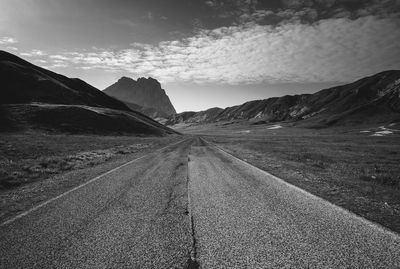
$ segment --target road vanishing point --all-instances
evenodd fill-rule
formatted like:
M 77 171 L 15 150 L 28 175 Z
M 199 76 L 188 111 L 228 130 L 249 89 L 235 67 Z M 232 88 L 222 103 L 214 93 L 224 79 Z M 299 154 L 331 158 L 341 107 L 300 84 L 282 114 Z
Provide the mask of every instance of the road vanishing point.
M 399 235 L 315 196 L 234 157 L 199 137 L 193 137 L 171 145 L 114 169 L 5 222 L 0 225 L 0 268 L 400 268 L 400 239 Z

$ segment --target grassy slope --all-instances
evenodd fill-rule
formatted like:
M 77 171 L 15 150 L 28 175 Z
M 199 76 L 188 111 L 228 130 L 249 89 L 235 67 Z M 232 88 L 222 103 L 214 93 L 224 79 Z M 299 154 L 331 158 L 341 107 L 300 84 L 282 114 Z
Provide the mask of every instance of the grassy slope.
M 160 136 L 175 133 L 172 130 L 138 112 L 117 110 L 104 108 L 75 105 L 39 104 L 15 104 L 13 105 L 0 105 L 0 131 L 10 131 L 31 129 L 34 130 L 42 130 L 55 133 L 89 134 L 116 135 L 130 134 L 141 135 L 151 135 Z
M 205 134 L 207 139 L 216 143 L 229 152 L 238 157 L 291 183 L 373 221 L 377 222 L 400 233 L 400 134 L 381 137 L 373 137 L 358 130 L 334 129 L 321 131 L 293 128 L 286 128 L 274 130 L 268 130 L 264 127 L 259 127 L 226 125 L 218 128 L 201 126 L 199 132 Z M 196 129 L 191 129 L 190 133 L 196 133 Z
M 149 153 L 170 143 L 183 139 L 183 136 L 172 136 L 157 138 L 126 136 L 67 135 L 48 135 L 41 133 L 30 133 L 6 134 L 2 133 L 0 139 L 0 221 L 6 219 L 39 203 L 78 185 L 100 174 L 139 156 Z

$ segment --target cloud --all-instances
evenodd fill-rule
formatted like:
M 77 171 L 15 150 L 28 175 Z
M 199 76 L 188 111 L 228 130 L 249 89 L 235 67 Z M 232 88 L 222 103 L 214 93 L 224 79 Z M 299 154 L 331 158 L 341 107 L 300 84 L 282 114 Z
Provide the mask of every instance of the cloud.
M 68 67 L 68 65 L 63 63 L 56 63 L 51 65 L 47 67 L 45 67 L 50 69 L 53 68 L 64 68 Z
M 210 7 L 215 8 L 219 6 L 221 4 L 216 0 L 207 0 L 209 1 L 205 1 L 205 4 Z
M 312 9 L 316 10 L 323 14 L 324 18 L 340 17 L 341 16 L 355 18 L 374 15 L 383 17 L 388 15 L 395 14 L 395 16 L 399 16 L 400 6 L 400 0 L 366 0 L 362 1 L 354 0 L 282 0 L 284 7 L 281 11 L 297 12 Z
M 302 83 L 323 82 L 345 82 L 387 69 L 400 69 L 400 43 L 400 32 L 397 21 L 390 18 L 382 18 L 374 16 L 366 16 L 353 20 L 346 18 L 333 18 L 319 21 L 312 24 L 289 22 L 277 26 L 250 24 L 199 31 L 195 36 L 178 40 L 162 42 L 155 46 L 147 44 L 134 43 L 130 48 L 119 50 L 98 49 L 92 52 L 74 52 L 63 54 L 63 60 L 83 69 L 100 69 L 112 72 L 119 71 L 135 77 L 142 76 L 153 76 L 165 82 L 186 81 L 201 83 L 208 82 L 235 84 L 268 82 L 269 83 L 296 82 Z
M 20 53 L 21 56 L 28 57 L 37 57 L 46 56 L 47 54 L 47 53 L 41 50 L 34 49 L 28 52 L 24 52 Z
M 242 1 L 242 7 L 238 7 L 235 12 L 229 11 L 230 16 L 236 16 L 237 23 L 243 23 L 254 22 L 260 24 L 279 24 L 297 21 L 295 22 L 310 24 L 323 19 L 338 18 L 348 18 L 355 19 L 368 16 L 387 17 L 393 17 L 400 18 L 400 0 L 367 0 L 363 1 L 353 0 L 282 0 L 282 4 L 279 8 L 269 9 L 260 5 L 261 1 L 251 3 L 247 3 L 246 9 L 246 1 Z M 220 15 L 225 16 L 226 12 Z
M 309 7 L 313 6 L 314 2 L 316 2 L 317 1 L 309 0 L 282 0 L 283 4 L 288 7 L 291 8 L 298 8 Z
M 240 22 L 245 23 L 251 22 L 260 24 L 264 24 L 264 21 L 272 20 L 272 21 L 276 22 L 276 25 L 281 24 L 286 24 L 290 22 L 305 23 L 312 23 L 318 21 L 320 15 L 317 9 L 312 8 L 308 7 L 306 7 L 297 10 L 293 9 L 284 9 L 276 11 L 266 10 L 256 10 L 251 13 L 245 13 L 240 16 Z
M 49 58 L 55 60 L 60 60 L 65 61 L 69 59 L 68 57 L 61 55 L 50 55 Z
M 20 50 L 16 47 L 10 46 L 5 47 L 9 50 L 16 51 Z
M 253 13 L 256 11 L 256 7 L 258 3 L 258 0 L 209 0 L 205 1 L 205 5 L 214 10 L 219 12 L 216 17 L 223 19 L 228 19 L 226 18 L 232 19 L 240 23 L 246 19 L 251 18 Z
M 359 16 L 357 17 L 373 15 L 383 17 L 391 16 L 399 18 L 400 16 L 400 0 L 370 0 L 358 9 L 357 8 L 354 12 L 354 16 Z
M 18 40 L 14 38 L 10 37 L 0 37 L 0 45 L 7 45 L 14 44 L 18 43 Z
M 154 20 L 154 14 L 152 12 L 148 11 L 143 17 L 145 19 L 149 20 L 150 21 Z

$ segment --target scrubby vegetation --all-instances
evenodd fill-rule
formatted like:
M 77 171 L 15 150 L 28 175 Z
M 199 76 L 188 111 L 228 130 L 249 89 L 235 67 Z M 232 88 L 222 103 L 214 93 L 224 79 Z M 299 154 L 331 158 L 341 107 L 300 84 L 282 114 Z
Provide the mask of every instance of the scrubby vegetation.
M 105 136 L 83 135 L 48 135 L 40 133 L 25 133 L 23 134 L 2 134 L 0 137 L 0 190 L 5 189 L 14 188 L 29 183 L 39 181 L 53 175 L 62 173 L 67 171 L 84 168 L 100 164 L 120 155 L 131 154 L 155 147 L 168 141 L 175 138 L 168 138 L 160 139 L 124 136 Z
M 32 205 L 42 202 L 62 193 L 96 176 L 133 159 L 153 151 L 183 138 L 179 136 L 173 136 L 157 138 L 151 137 L 88 135 L 77 135 L 33 133 L 1 133 L 0 138 L 0 221 L 4 220 L 17 213 L 29 209 Z

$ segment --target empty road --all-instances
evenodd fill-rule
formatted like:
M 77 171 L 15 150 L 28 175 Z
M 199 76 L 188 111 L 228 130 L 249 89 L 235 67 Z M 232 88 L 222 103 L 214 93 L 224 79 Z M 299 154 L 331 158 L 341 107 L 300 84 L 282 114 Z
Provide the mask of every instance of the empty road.
M 199 138 L 191 138 L 138 159 L 95 179 L 83 186 L 75 189 L 0 226 L 0 268 L 196 268 L 197 263 L 203 268 L 400 268 L 400 236 L 314 196 L 233 157 Z

